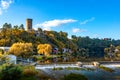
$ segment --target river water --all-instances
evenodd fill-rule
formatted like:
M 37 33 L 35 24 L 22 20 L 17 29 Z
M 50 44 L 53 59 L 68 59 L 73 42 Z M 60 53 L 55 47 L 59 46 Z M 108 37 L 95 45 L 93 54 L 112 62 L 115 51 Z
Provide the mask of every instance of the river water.
M 87 80 L 120 80 L 120 64 L 104 64 L 103 66 L 109 67 L 110 68 L 114 70 L 114 72 L 109 72 L 105 71 L 93 66 L 94 65 L 85 65 L 82 67 L 80 68 L 92 68 L 95 70 L 65 70 L 67 69 L 59 70 L 52 70 L 52 68 L 56 68 L 61 67 L 61 68 L 72 67 L 79 67 L 74 64 L 52 64 L 50 65 L 37 65 L 35 68 L 39 70 L 39 69 L 43 71 L 45 74 L 55 78 L 56 80 L 60 80 L 61 76 L 62 78 L 63 76 L 68 74 L 71 73 L 83 74 L 84 75 L 89 79 Z

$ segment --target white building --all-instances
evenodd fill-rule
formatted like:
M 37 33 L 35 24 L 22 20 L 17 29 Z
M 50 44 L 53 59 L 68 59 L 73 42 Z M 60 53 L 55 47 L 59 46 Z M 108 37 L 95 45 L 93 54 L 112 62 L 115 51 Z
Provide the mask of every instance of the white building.
M 0 49 L 5 50 L 3 51 L 7 51 L 11 48 L 9 47 L 0 47 Z
M 10 65 L 11 64 L 16 64 L 17 58 L 15 55 L 10 54 L 7 56 L 9 60 Z

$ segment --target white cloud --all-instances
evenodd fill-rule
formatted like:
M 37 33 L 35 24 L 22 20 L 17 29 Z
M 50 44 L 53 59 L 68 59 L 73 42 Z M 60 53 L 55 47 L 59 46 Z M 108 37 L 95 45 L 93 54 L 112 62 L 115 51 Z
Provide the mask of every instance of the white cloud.
M 57 27 L 61 25 L 69 23 L 76 22 L 77 20 L 70 19 L 66 19 L 62 20 L 54 19 L 56 20 L 46 21 L 45 22 L 38 24 L 36 24 L 36 27 L 42 27 L 44 31 L 45 30 L 51 30 L 52 27 Z
M 92 19 L 90 19 L 85 20 L 79 23 L 82 25 L 83 25 L 87 23 L 95 20 L 95 17 L 90 18 Z
M 72 31 L 73 33 L 84 32 L 88 30 L 86 30 L 77 28 L 73 28 Z
M 0 3 L 0 15 L 2 15 L 2 13 L 8 9 L 13 2 L 13 0 L 1 0 Z
M 4 9 L 8 9 L 10 5 L 12 2 L 12 0 L 1 0 L 1 7 Z

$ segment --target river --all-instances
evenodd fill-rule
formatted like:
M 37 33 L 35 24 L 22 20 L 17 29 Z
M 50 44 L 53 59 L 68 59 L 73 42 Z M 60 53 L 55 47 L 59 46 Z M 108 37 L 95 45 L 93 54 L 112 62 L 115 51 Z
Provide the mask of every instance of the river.
M 95 70 L 68 70 L 64 69 L 60 70 L 52 70 L 52 68 L 55 68 L 62 67 L 60 68 L 73 67 L 71 68 L 75 67 L 79 67 L 74 64 L 51 64 L 49 65 L 38 65 L 35 67 L 38 71 L 39 69 L 42 70 L 44 73 L 45 74 L 55 78 L 57 80 L 61 80 L 59 79 L 65 75 L 69 74 L 70 73 L 74 73 L 81 74 L 85 75 L 88 79 L 89 80 L 120 80 L 120 64 L 103 64 L 103 66 L 108 67 L 114 70 L 114 72 L 108 72 L 93 66 L 94 65 L 85 65 L 80 68 L 92 68 Z

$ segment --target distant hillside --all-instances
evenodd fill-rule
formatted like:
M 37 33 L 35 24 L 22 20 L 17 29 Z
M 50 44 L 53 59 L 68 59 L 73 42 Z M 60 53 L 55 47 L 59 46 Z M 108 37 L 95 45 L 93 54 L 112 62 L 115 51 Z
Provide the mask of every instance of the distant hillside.
M 21 26 L 17 26 L 11 27 L 11 25 L 10 24 L 4 25 L 2 29 L 1 27 L 0 36 L 0 46 L 10 46 L 14 43 L 19 42 L 29 42 L 33 43 L 34 47 L 34 52 L 36 52 L 37 54 L 37 52 L 36 48 L 38 44 L 43 43 L 47 43 L 51 44 L 53 48 L 57 48 L 59 49 L 59 53 L 62 53 L 62 49 L 65 48 L 70 49 L 72 51 L 72 55 L 75 56 L 77 55 L 75 54 L 85 57 L 103 57 L 104 55 L 104 48 L 109 47 L 112 43 L 112 45 L 116 46 L 120 45 L 120 40 L 106 39 L 108 38 L 103 39 L 93 38 L 94 39 L 87 37 L 89 36 L 85 37 L 80 37 L 80 36 L 78 37 L 74 35 L 70 36 L 73 38 L 69 39 L 68 37 L 68 34 L 65 32 L 59 31 L 61 32 L 51 31 L 44 31 L 40 28 L 39 27 L 37 31 L 33 30 L 29 31 L 25 31 L 24 29 L 24 26 L 23 25 Z

